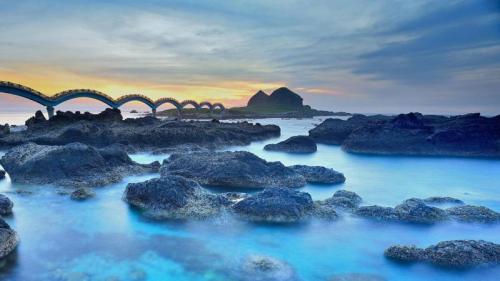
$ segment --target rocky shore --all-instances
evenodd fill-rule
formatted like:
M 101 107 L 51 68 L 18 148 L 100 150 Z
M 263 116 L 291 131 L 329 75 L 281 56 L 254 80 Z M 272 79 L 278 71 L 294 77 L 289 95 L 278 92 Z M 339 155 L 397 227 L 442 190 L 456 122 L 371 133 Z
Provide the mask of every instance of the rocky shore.
M 471 157 L 500 157 L 500 116 L 490 117 L 484 117 L 479 114 L 469 114 L 451 117 L 432 115 L 423 115 L 419 113 L 409 113 L 396 116 L 373 115 L 375 116 L 356 115 L 346 120 L 334 119 L 328 119 L 313 129 L 309 131 L 309 136 L 321 143 L 341 145 L 345 151 L 359 153 L 406 155 L 452 156 Z
M 46 120 L 41 112 L 37 112 L 35 116 L 26 121 L 27 130 L 0 135 L 0 149 L 5 149 L 30 142 L 42 145 L 62 145 L 77 142 L 97 147 L 104 147 L 112 145 L 119 145 L 128 151 L 152 151 L 178 147 L 184 150 L 186 146 L 196 146 L 214 149 L 230 145 L 246 145 L 253 141 L 280 136 L 280 127 L 273 125 L 250 124 L 246 122 L 232 123 L 227 123 L 215 121 L 176 121 L 162 120 L 152 117 L 146 117 L 134 119 L 124 119 L 118 109 L 107 109 L 99 114 L 63 112 L 58 112 L 51 120 Z

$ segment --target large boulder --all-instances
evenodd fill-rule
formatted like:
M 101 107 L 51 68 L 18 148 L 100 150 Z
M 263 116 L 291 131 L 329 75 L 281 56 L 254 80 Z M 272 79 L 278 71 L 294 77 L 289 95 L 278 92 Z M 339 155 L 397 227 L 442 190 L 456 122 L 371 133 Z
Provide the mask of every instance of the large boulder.
M 454 240 L 452 241 L 445 241 L 431 246 L 424 249 L 417 248 L 414 246 L 402 246 L 398 245 L 389 247 L 384 253 L 386 257 L 397 260 L 407 262 L 422 261 L 429 262 L 438 266 L 451 267 L 458 267 L 460 268 L 483 265 L 496 265 L 500 264 L 500 245 L 494 243 L 481 240 Z
M 269 144 L 264 147 L 265 150 L 276 151 L 280 151 L 294 153 L 312 153 L 317 151 L 317 146 L 315 142 L 311 137 L 307 136 L 293 136 L 281 142 L 274 144 Z
M 158 171 L 159 167 L 159 163 L 153 163 L 149 165 L 144 165 L 133 162 L 124 151 L 117 147 L 111 147 L 99 149 L 80 143 L 73 143 L 61 146 L 55 146 L 39 145 L 32 143 L 28 143 L 23 145 L 15 147 L 7 152 L 0 160 L 1 164 L 9 174 L 13 182 L 32 184 L 50 184 L 75 187 L 80 186 L 100 186 L 112 183 L 119 182 L 123 177 L 135 174 L 140 174 Z
M 295 222 L 301 220 L 310 215 L 314 208 L 314 203 L 311 197 L 308 193 L 298 191 L 286 188 L 268 188 L 263 191 L 257 193 L 236 203 L 233 207 L 234 212 L 241 217 L 252 221 L 271 222 Z
M 320 166 L 295 165 L 289 167 L 297 173 L 301 175 L 305 178 L 307 182 L 311 183 L 324 184 L 337 184 L 345 182 L 346 178 L 343 174 L 332 169 Z
M 401 204 L 396 206 L 394 210 L 397 215 L 399 220 L 414 223 L 419 223 L 428 224 L 437 222 L 445 220 L 448 218 L 445 211 L 438 208 L 426 205 L 422 200 L 413 198 L 406 200 Z
M 464 205 L 462 206 L 458 206 L 446 209 L 446 213 L 451 217 L 459 221 L 466 222 L 493 223 L 500 221 L 500 213 L 494 211 L 486 207 L 480 206 Z
M 182 177 L 173 175 L 168 175 L 162 177 L 149 180 L 144 182 L 128 184 L 124 193 L 124 200 L 130 204 L 144 211 L 146 215 L 158 218 L 175 219 L 197 218 L 198 219 L 211 217 L 221 212 L 224 207 L 231 203 L 225 196 L 211 194 L 203 189 L 199 184 L 194 181 L 186 179 Z
M 303 176 L 299 175 L 292 169 L 285 167 L 281 162 L 268 162 L 249 152 L 240 151 L 236 152 L 203 152 L 187 154 L 173 154 L 162 164 L 161 171 L 162 177 L 169 174 L 178 175 L 195 180 L 200 184 L 214 186 L 238 187 L 253 188 L 278 187 L 300 187 L 304 186 L 306 182 Z
M 0 194 L 0 215 L 8 215 L 12 214 L 12 209 L 14 205 L 12 201 L 6 196 L 2 194 Z
M 0 218 L 0 259 L 4 258 L 6 256 L 10 253 L 15 249 L 19 242 L 19 238 L 16 232 L 12 229 L 10 227 L 4 220 Z

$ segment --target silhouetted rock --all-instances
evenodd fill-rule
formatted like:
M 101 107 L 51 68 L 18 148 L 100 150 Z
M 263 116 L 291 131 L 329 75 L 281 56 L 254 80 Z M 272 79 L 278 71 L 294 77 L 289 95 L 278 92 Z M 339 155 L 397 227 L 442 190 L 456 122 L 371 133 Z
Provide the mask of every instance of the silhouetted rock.
M 8 135 L 10 132 L 10 126 L 8 124 L 2 125 L 0 123 L 0 137 L 2 137 Z
M 19 242 L 19 238 L 16 232 L 10 228 L 10 227 L 1 217 L 0 219 L 0 259 L 4 258 L 6 256 L 10 253 L 15 249 Z
M 465 205 L 463 206 L 458 206 L 446 209 L 446 213 L 451 217 L 457 220 L 465 222 L 472 222 L 487 223 L 500 222 L 500 213 L 494 211 L 488 208 L 481 206 L 477 206 Z
M 241 217 L 252 221 L 267 222 L 295 222 L 303 219 L 307 216 L 309 216 L 314 207 L 313 201 L 310 194 L 286 188 L 268 188 L 263 191 L 251 195 L 251 196 L 240 201 L 233 206 L 233 210 Z
M 317 147 L 315 141 L 311 138 L 307 136 L 293 136 L 281 142 L 274 144 L 269 144 L 264 147 L 265 150 L 278 151 L 288 152 L 293 153 L 312 153 L 317 151 Z
M 2 194 L 0 194 L 0 215 L 8 215 L 12 214 L 12 209 L 14 205 L 12 201 L 6 196 Z
M 457 267 L 462 268 L 483 265 L 496 265 L 500 263 L 500 245 L 494 243 L 481 240 L 455 240 L 451 241 L 445 241 L 423 249 L 417 248 L 414 246 L 392 246 L 385 250 L 384 254 L 386 257 L 400 261 L 408 262 L 425 261 L 437 265 L 447 267 Z
M 130 204 L 143 210 L 147 215 L 159 218 L 177 219 L 196 218 L 205 218 L 213 216 L 220 212 L 222 208 L 230 203 L 224 196 L 211 194 L 200 187 L 195 181 L 189 180 L 179 176 L 167 175 L 160 178 L 152 179 L 144 182 L 128 184 L 124 193 L 124 200 Z
M 73 143 L 62 146 L 53 146 L 39 145 L 32 143 L 28 143 L 14 148 L 8 151 L 0 160 L 2 165 L 9 174 L 13 182 L 33 184 L 50 184 L 75 187 L 76 186 L 100 186 L 120 181 L 124 177 L 129 175 L 146 173 L 158 171 L 160 165 L 158 162 L 147 165 L 138 164 L 132 161 L 124 151 L 116 147 L 111 147 L 99 149 L 80 143 Z
M 250 98 L 247 104 L 248 107 L 264 107 L 269 105 L 269 96 L 264 92 L 260 90 Z
M 90 189 L 86 188 L 79 188 L 77 189 L 71 193 L 70 197 L 72 200 L 76 200 L 78 201 L 87 199 L 95 196 L 95 192 Z
M 38 110 L 33 117 L 29 118 L 25 123 L 25 125 L 29 128 L 35 127 L 35 126 L 48 123 L 47 122 L 47 120 L 43 114 L 40 110 Z
M 333 169 L 320 166 L 293 165 L 288 167 L 292 169 L 297 173 L 301 175 L 305 178 L 307 182 L 311 183 L 328 184 L 336 184 L 345 182 L 345 176 L 341 173 L 334 170 Z
M 164 176 L 169 174 L 178 175 L 195 180 L 204 185 L 219 186 L 253 188 L 276 187 L 300 187 L 304 186 L 306 182 L 304 178 L 293 170 L 286 167 L 280 162 L 268 162 L 249 152 L 240 151 L 236 152 L 197 152 L 189 154 L 172 154 L 169 159 L 165 160 L 161 169 L 161 174 Z
M 256 94 L 249 99 L 247 106 L 255 108 L 263 108 L 286 109 L 295 110 L 303 108 L 303 99 L 297 94 L 285 87 L 282 87 L 272 92 L 269 96 L 262 91 L 257 92 Z

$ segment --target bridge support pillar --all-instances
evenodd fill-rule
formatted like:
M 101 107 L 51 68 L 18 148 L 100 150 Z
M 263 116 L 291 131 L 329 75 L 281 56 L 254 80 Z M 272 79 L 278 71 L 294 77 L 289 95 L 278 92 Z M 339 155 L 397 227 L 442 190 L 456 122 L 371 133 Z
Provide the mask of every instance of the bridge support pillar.
M 54 116 L 54 107 L 52 106 L 47 106 L 46 108 L 47 110 L 49 120 L 50 119 Z
M 152 109 L 152 116 L 155 117 L 156 117 L 157 110 L 156 109 Z

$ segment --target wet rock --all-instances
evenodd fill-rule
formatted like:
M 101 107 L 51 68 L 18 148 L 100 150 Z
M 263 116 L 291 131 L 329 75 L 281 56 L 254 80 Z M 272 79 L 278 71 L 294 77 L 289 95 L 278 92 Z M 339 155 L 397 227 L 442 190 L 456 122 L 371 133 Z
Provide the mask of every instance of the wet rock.
M 484 265 L 495 265 L 500 264 L 500 245 L 482 240 L 455 240 L 451 241 L 445 241 L 431 246 L 424 249 L 417 248 L 414 246 L 402 246 L 398 245 L 389 247 L 384 253 L 386 257 L 400 261 L 411 262 L 422 261 L 431 263 L 439 266 L 450 267 L 457 267 L 461 268 Z
M 339 190 L 335 192 L 333 196 L 321 202 L 324 204 L 329 205 L 343 209 L 352 210 L 356 209 L 358 207 L 362 200 L 360 196 L 353 192 L 345 190 Z
M 307 182 L 311 183 L 328 184 L 336 184 L 345 182 L 345 176 L 341 173 L 334 170 L 333 169 L 320 166 L 293 165 L 289 167 L 297 173 L 301 175 L 305 178 Z
M 19 242 L 19 239 L 17 233 L 13 230 L 10 227 L 4 220 L 0 218 L 0 259 L 4 258 L 6 256 L 10 253 L 15 249 Z
M 413 198 L 411 199 L 405 200 L 402 204 L 398 205 L 394 208 L 394 211 L 397 215 L 399 220 L 414 223 L 419 223 L 428 224 L 437 222 L 445 220 L 448 218 L 445 211 L 438 208 L 426 205 L 422 200 Z
M 167 175 L 161 177 L 138 183 L 132 183 L 128 184 L 124 193 L 124 200 L 130 204 L 145 211 L 146 215 L 158 218 L 175 219 L 198 218 L 207 218 L 220 213 L 224 206 L 228 205 L 228 200 L 224 196 L 211 194 L 203 189 L 199 184 L 194 181 L 186 179 L 182 177 L 173 175 Z
M 489 223 L 500 222 L 500 213 L 494 211 L 486 207 L 480 206 L 465 205 L 463 206 L 458 206 L 450 208 L 445 210 L 448 215 L 454 219 L 465 222 L 470 222 Z
M 12 201 L 6 196 L 2 194 L 0 194 L 0 215 L 8 215 L 12 214 L 12 209 L 14 205 Z
M 285 188 L 268 188 L 263 191 L 251 195 L 251 196 L 240 201 L 233 206 L 234 212 L 244 219 L 263 222 L 294 222 L 299 221 L 310 215 L 314 208 L 314 204 L 311 196 L 307 193 Z
M 294 270 L 290 265 L 285 262 L 271 257 L 261 256 L 249 256 L 243 266 L 240 276 L 242 276 L 243 280 L 262 281 L 294 281 L 298 280 Z
M 4 179 L 6 176 L 6 172 L 5 171 L 0 169 L 0 180 Z
M 170 174 L 182 176 L 196 181 L 204 185 L 234 187 L 256 188 L 273 187 L 300 187 L 304 186 L 306 182 L 304 178 L 293 170 L 286 167 L 280 162 L 268 162 L 249 152 L 240 151 L 236 152 L 203 152 L 188 154 L 172 154 L 169 159 L 165 160 L 161 168 L 161 174 L 166 175 Z
M 354 213 L 358 216 L 377 220 L 387 221 L 398 220 L 398 216 L 394 210 L 394 208 L 388 207 L 384 207 L 376 205 L 371 205 L 373 206 L 363 206 L 356 209 Z
M 430 197 L 423 199 L 424 200 L 422 201 L 428 204 L 463 204 L 465 203 L 461 200 L 455 198 L 449 197 Z
M 91 198 L 95 196 L 95 192 L 87 188 L 80 188 L 78 189 L 77 189 L 71 193 L 70 198 L 73 200 L 85 200 L 89 198 Z
M 329 204 L 325 204 L 324 201 L 317 201 L 315 202 L 314 203 L 314 208 L 312 212 L 313 217 L 325 220 L 334 220 L 338 218 L 338 215 L 335 206 Z
M 361 273 L 348 273 L 346 274 L 340 274 L 332 276 L 329 280 L 330 281 L 383 281 L 387 280 L 383 277 L 378 275 L 373 274 Z
M 280 151 L 294 153 L 312 153 L 317 151 L 317 147 L 315 141 L 311 137 L 307 136 L 293 136 L 281 142 L 274 144 L 269 144 L 264 147 L 265 150 L 276 151 Z
M 116 147 L 111 147 L 99 149 L 80 143 L 73 143 L 62 146 L 55 146 L 39 145 L 32 143 L 27 144 L 15 147 L 7 152 L 0 160 L 2 165 L 9 174 L 13 182 L 31 184 L 50 184 L 75 187 L 82 186 L 100 186 L 112 183 L 119 182 L 123 177 L 135 174 L 149 173 L 158 171 L 159 166 L 158 162 L 147 165 L 138 164 L 131 160 L 124 151 Z

